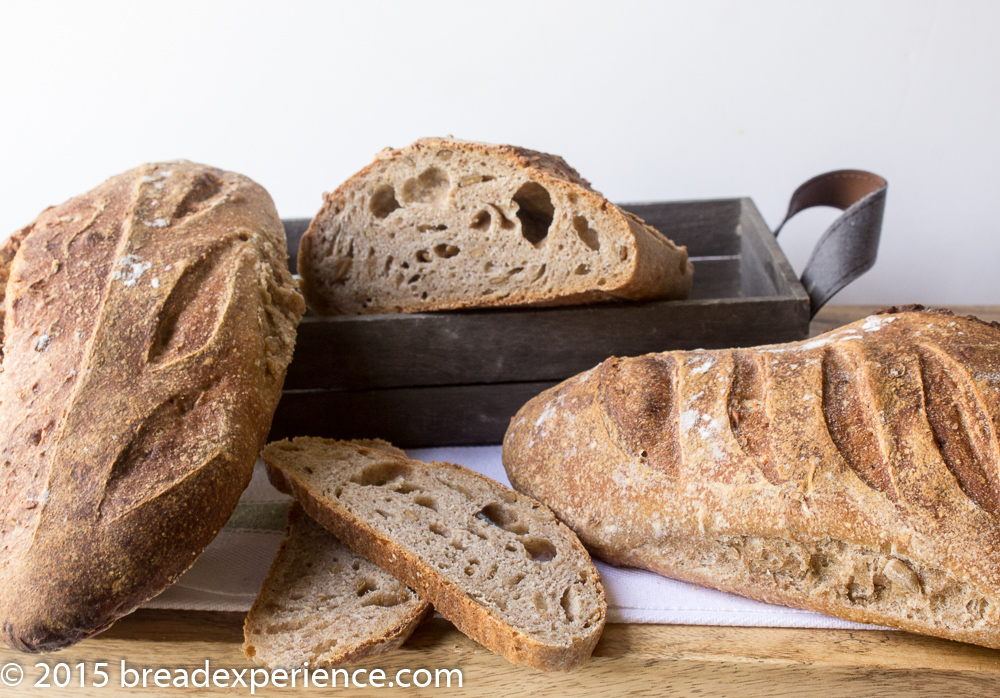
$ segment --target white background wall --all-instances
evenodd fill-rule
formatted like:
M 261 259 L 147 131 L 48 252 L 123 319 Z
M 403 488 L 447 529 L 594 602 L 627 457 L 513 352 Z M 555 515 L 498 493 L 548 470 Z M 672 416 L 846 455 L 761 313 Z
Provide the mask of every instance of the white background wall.
M 309 217 L 319 208 L 321 191 L 333 189 L 386 145 L 401 146 L 421 136 L 450 134 L 469 139 L 512 143 L 561 154 L 614 201 L 751 196 L 773 228 L 779 221 L 796 185 L 819 172 L 848 167 L 874 170 L 891 182 L 880 259 L 874 270 L 839 295 L 836 302 L 1000 303 L 1000 243 L 995 202 L 1000 185 L 1000 40 L 1000 2 L 869 1 L 555 2 L 237 2 L 173 0 L 166 2 L 34 2 L 0 4 L 0 237 L 29 222 L 41 209 L 89 189 L 107 177 L 145 161 L 184 157 L 245 173 L 269 188 L 283 217 Z M 781 236 L 793 262 L 799 268 L 833 211 L 804 212 Z

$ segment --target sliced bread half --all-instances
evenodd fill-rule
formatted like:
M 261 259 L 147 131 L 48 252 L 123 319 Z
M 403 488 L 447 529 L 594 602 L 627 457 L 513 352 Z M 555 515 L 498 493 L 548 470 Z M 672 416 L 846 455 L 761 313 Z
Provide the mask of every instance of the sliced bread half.
M 287 534 L 271 566 L 262 588 L 245 621 L 243 651 L 248 658 L 268 668 L 301 668 L 307 663 L 310 668 L 338 665 L 367 659 L 398 647 L 430 612 L 430 606 L 402 583 L 352 551 L 305 513 L 299 504 L 293 502 L 288 513 Z
M 374 161 L 325 198 L 323 205 L 300 242 L 298 265 L 304 294 L 312 310 L 324 315 L 421 311 L 485 306 L 582 303 L 618 299 L 685 298 L 691 289 L 693 267 L 685 251 L 635 216 L 610 203 L 560 157 L 515 147 L 434 138 L 420 140 L 404 149 L 384 149 Z
M 310 515 L 358 552 L 412 588 L 467 635 L 509 660 L 545 670 L 577 668 L 591 654 L 604 626 L 606 611 L 605 595 L 596 569 L 577 537 L 542 504 L 457 464 L 417 462 L 377 448 L 317 438 L 300 438 L 268 444 L 261 457 L 282 475 L 288 487 Z

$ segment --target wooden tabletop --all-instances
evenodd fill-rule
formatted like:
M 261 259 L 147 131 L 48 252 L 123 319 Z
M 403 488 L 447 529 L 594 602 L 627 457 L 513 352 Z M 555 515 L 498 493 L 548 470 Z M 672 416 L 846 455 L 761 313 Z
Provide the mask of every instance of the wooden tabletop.
M 437 616 L 420 627 L 401 649 L 357 667 L 383 670 L 388 678 L 383 689 L 278 689 L 270 687 L 256 691 L 258 695 L 292 694 L 385 695 L 521 696 L 678 695 L 801 696 L 994 695 L 1000 692 L 1000 651 L 900 632 L 615 624 L 607 626 L 592 658 L 576 673 L 543 673 L 511 664 L 462 635 L 448 622 Z M 26 677 L 16 689 L 0 685 L 0 696 L 77 695 L 117 695 L 126 691 L 150 695 L 216 694 L 249 695 L 249 688 L 156 688 L 150 672 L 147 688 L 122 689 L 119 673 L 123 659 L 129 669 L 197 669 L 210 659 L 212 669 L 246 670 L 254 667 L 241 653 L 243 613 L 158 611 L 143 610 L 124 618 L 105 633 L 57 654 L 32 656 L 0 649 L 0 677 L 11 662 L 20 666 Z M 387 687 L 399 669 L 430 669 L 461 669 L 463 687 Z M 811 327 L 815 334 L 866 316 L 873 306 L 834 306 L 823 309 Z M 34 666 L 41 661 L 51 668 L 65 662 L 73 677 L 68 687 L 58 688 L 49 674 L 49 688 L 32 687 L 46 670 Z M 956 312 L 1000 321 L 1000 306 L 955 307 Z M 108 662 L 106 687 L 93 688 L 93 663 Z M 80 688 L 78 665 L 83 662 L 86 687 Z M 57 677 L 63 682 L 65 669 Z

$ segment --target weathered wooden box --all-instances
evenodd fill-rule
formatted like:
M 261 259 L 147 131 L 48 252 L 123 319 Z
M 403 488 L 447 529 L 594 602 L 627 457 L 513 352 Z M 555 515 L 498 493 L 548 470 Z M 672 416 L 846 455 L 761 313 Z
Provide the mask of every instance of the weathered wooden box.
M 811 301 L 751 199 L 740 199 L 623 205 L 679 244 L 686 245 L 695 267 L 693 292 L 689 300 L 625 303 L 541 309 L 492 309 L 430 313 L 333 317 L 306 316 L 300 324 L 296 348 L 270 434 L 272 439 L 303 435 L 349 438 L 380 437 L 405 447 L 499 443 L 516 409 L 540 391 L 613 355 L 623 356 L 675 349 L 716 348 L 798 340 L 807 336 Z M 308 221 L 286 221 L 291 258 L 295 258 L 300 237 Z

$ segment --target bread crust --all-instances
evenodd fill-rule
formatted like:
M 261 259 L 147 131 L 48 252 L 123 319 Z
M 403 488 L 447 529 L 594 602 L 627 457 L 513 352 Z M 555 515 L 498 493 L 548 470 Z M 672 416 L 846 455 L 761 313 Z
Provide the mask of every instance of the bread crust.
M 684 247 L 679 247 L 640 219 L 609 202 L 560 157 L 509 145 L 495 145 L 444 138 L 424 138 L 402 149 L 385 149 L 368 165 L 324 198 L 324 203 L 300 241 L 298 267 L 306 300 L 314 311 L 323 315 L 386 312 L 416 312 L 474 307 L 567 305 L 617 300 L 678 299 L 687 297 L 691 290 L 693 269 Z M 572 276 L 548 291 L 536 283 L 529 287 L 512 286 L 504 292 L 474 293 L 472 288 L 460 298 L 414 298 L 404 300 L 377 297 L 369 300 L 353 299 L 351 288 L 340 288 L 329 263 L 330 231 L 339 226 L 336 219 L 362 195 L 361 190 L 378 182 L 389 181 L 388 169 L 400 161 L 408 162 L 440 152 L 460 153 L 478 157 L 484 165 L 501 164 L 526 182 L 536 182 L 550 193 L 558 208 L 578 201 L 579 208 L 598 212 L 607 217 L 607 231 L 615 231 L 629 241 L 632 252 L 627 261 L 627 272 L 621 281 L 598 286 L 596 282 L 576 282 Z M 378 234 L 370 230 L 353 229 L 348 236 L 356 239 L 359 255 L 367 247 L 366 236 Z
M 593 553 L 613 564 L 645 568 L 671 577 L 766 601 L 991 647 L 1000 647 L 1000 524 L 1000 445 L 1000 326 L 912 306 L 892 309 L 809 340 L 750 349 L 663 353 L 628 359 L 614 358 L 539 395 L 520 410 L 506 434 L 502 457 L 513 486 L 549 505 Z
M 283 227 L 267 192 L 244 176 L 180 161 L 140 166 L 42 214 L 9 242 L 0 258 L 10 260 L 4 300 L 3 361 L 0 386 L 0 632 L 7 645 L 25 652 L 52 651 L 98 633 L 170 584 L 189 567 L 228 519 L 248 482 L 276 406 L 304 304 L 287 269 Z
M 566 539 L 589 567 L 588 577 L 597 583 L 600 620 L 585 636 L 576 637 L 568 647 L 547 644 L 530 635 L 508 625 L 484 606 L 473 601 L 468 592 L 449 579 L 416 552 L 378 531 L 361 517 L 355 515 L 326 492 L 321 492 L 307 482 L 302 473 L 282 462 L 281 450 L 299 442 L 320 441 L 335 445 L 347 443 L 321 439 L 297 439 L 291 442 L 277 442 L 268 445 L 261 456 L 273 470 L 280 471 L 289 490 L 310 516 L 354 550 L 407 585 L 465 634 L 513 663 L 522 663 L 543 670 L 571 670 L 577 668 L 590 656 L 603 630 L 606 614 L 606 602 L 598 575 L 583 547 L 561 523 L 555 522 L 566 534 Z M 498 483 L 463 467 L 447 463 L 424 464 L 401 457 L 383 449 L 355 446 L 362 455 L 375 450 L 388 460 L 418 468 L 432 468 L 452 471 L 465 481 L 477 480 L 490 489 L 506 491 L 511 498 L 517 496 Z M 455 521 L 454 526 L 461 526 L 463 522 Z

